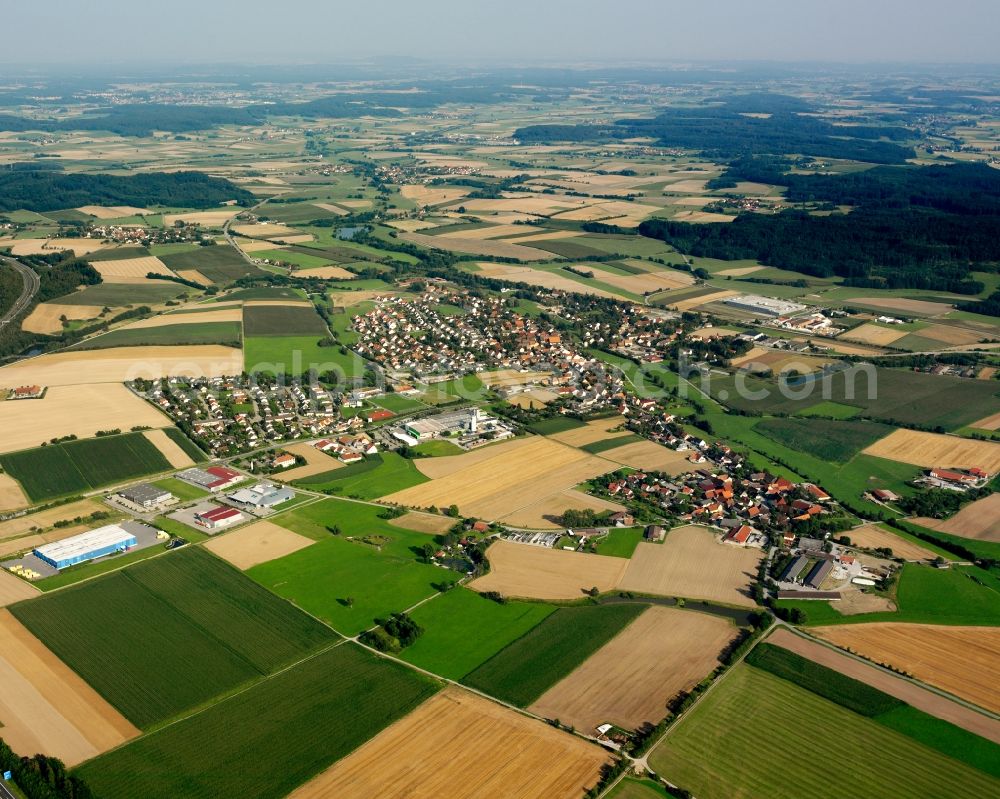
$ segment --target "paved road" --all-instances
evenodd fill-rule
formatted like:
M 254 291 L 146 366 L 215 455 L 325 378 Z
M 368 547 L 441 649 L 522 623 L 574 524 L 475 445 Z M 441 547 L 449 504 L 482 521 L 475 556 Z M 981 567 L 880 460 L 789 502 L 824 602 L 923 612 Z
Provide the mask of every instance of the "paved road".
M 27 308 L 40 286 L 39 276 L 30 268 L 11 258 L 4 256 L 0 256 L 0 263 L 6 264 L 21 273 L 24 285 L 22 293 L 18 299 L 11 308 L 0 320 L 0 327 L 4 326 L 13 320 Z
M 0 781 L 0 799 L 17 799 L 14 795 L 6 786 L 4 782 Z

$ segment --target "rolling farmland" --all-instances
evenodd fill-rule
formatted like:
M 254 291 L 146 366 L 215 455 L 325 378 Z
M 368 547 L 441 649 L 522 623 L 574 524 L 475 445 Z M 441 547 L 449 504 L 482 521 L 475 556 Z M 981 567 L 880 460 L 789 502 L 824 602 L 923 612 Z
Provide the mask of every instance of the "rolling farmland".
M 313 620 L 281 602 L 209 554 L 194 548 L 154 559 L 13 608 L 12 612 L 25 626 L 138 727 L 146 728 L 269 672 L 333 640 L 333 634 Z M 109 625 L 109 612 L 113 613 L 114 623 Z
M 400 665 L 385 661 L 351 644 L 339 644 L 194 715 L 87 763 L 79 772 L 103 799 L 125 799 L 140 796 L 150 799 L 176 799 L 179 795 L 196 799 L 216 799 L 223 796 L 253 796 L 262 799 L 278 799 L 316 775 L 426 699 L 438 686 Z
M 615 636 L 645 610 L 646 605 L 637 603 L 559 608 L 527 633 L 510 644 L 465 677 L 463 683 L 520 706 L 527 706 L 583 662 L 594 652 Z
M 336 796 L 340 799 L 369 799 L 376 796 L 386 799 L 473 799 L 490 795 L 512 799 L 575 799 L 598 782 L 600 768 L 609 758 L 602 749 L 463 690 L 450 686 L 306 785 L 291 794 L 290 799 L 319 799 Z
M 1000 791 L 1000 780 L 936 752 L 910 738 L 838 706 L 791 683 L 746 665 L 738 665 L 670 734 L 650 755 L 650 765 L 659 773 L 703 799 L 732 799 L 736 797 L 766 796 L 776 799 L 800 799 L 802 787 L 816 778 L 816 765 L 836 751 L 838 761 L 851 763 L 851 780 L 825 780 L 823 792 L 830 799 L 856 799 L 859 784 L 867 791 L 888 796 L 931 796 L 945 783 L 951 796 L 972 799 Z M 767 758 L 747 757 L 740 747 L 725 745 L 731 741 L 752 738 L 769 740 L 775 745 Z M 702 757 L 707 746 L 714 753 L 710 759 Z
M 119 435 L 73 441 L 0 456 L 0 465 L 19 482 L 27 495 L 35 502 L 88 490 L 158 472 L 168 471 L 172 466 L 151 441 L 140 433 L 127 433 Z

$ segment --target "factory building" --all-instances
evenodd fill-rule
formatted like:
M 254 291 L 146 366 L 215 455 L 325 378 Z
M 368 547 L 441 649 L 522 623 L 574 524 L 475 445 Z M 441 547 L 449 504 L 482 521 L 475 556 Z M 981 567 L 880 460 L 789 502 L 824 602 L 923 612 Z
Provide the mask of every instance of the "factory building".
M 60 569 L 109 555 L 129 550 L 137 545 L 137 540 L 134 534 L 117 525 L 110 525 L 38 547 L 33 551 L 36 556 L 55 568 Z
M 796 313 L 806 310 L 807 306 L 796 303 L 758 295 L 744 294 L 724 300 L 724 304 L 731 306 L 740 310 L 759 315 L 777 317 Z

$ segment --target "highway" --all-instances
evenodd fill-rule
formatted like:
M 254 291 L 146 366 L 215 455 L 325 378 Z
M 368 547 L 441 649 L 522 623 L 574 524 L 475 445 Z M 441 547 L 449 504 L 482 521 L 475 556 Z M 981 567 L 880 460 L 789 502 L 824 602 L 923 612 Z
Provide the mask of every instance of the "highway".
M 6 264 L 21 273 L 24 285 L 23 291 L 11 308 L 0 320 L 0 328 L 12 321 L 26 309 L 39 289 L 40 283 L 38 275 L 31 269 L 12 258 L 0 255 L 0 263 Z
M 16 799 L 15 795 L 9 790 L 4 782 L 0 780 L 0 799 Z

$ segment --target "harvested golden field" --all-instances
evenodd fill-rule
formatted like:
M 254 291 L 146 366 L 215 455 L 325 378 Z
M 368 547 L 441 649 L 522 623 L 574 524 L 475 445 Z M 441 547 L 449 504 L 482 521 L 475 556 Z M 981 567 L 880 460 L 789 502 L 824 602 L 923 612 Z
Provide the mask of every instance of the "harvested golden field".
M 722 270 L 716 273 L 717 276 L 730 277 L 742 277 L 753 273 L 759 271 L 765 267 L 761 266 L 752 266 L 750 267 L 745 267 Z
M 908 331 L 893 327 L 887 327 L 871 323 L 866 323 L 842 334 L 840 338 L 848 339 L 878 346 L 887 346 L 908 335 Z
M 478 372 L 476 376 L 489 388 L 526 385 L 552 379 L 553 375 L 548 372 L 527 371 L 523 372 L 511 369 Z
M 629 467 L 646 471 L 659 471 L 672 475 L 676 475 L 691 471 L 693 467 L 688 458 L 690 453 L 672 450 L 668 448 L 651 441 L 643 440 L 618 447 L 602 452 L 600 456 Z
M 667 299 L 665 303 L 679 311 L 686 311 L 709 303 L 722 301 L 731 297 L 736 296 L 738 292 L 727 290 L 721 290 L 709 294 L 680 300 L 676 302 L 671 302 Z
M 811 628 L 811 632 L 843 648 L 861 655 L 877 663 L 886 663 L 913 675 L 918 679 L 995 712 L 1000 712 L 1000 684 L 996 678 L 1000 655 L 1000 627 L 953 627 L 889 622 Z
M 143 431 L 143 436 L 153 444 L 161 453 L 172 467 L 179 469 L 193 466 L 194 462 L 191 458 L 176 442 L 169 438 L 163 429 Z
M 107 260 L 95 261 L 90 264 L 101 274 L 105 282 L 114 283 L 116 278 L 124 277 L 145 278 L 147 274 L 152 273 L 163 275 L 172 276 L 176 274 L 166 266 L 158 257 L 152 256 L 141 257 L 116 260 Z
M 955 309 L 953 305 L 943 302 L 939 303 L 923 300 L 915 300 L 898 297 L 877 297 L 866 296 L 862 297 L 853 297 L 845 301 L 851 304 L 856 304 L 881 309 L 906 313 L 916 316 L 933 317 L 943 315 Z
M 39 590 L 27 582 L 9 572 L 5 569 L 0 569 L 0 608 L 31 598 L 39 594 Z
M 445 239 L 461 238 L 468 239 L 485 240 L 501 238 L 509 236 L 518 236 L 532 230 L 522 225 L 506 224 L 499 224 L 479 228 L 459 230 L 452 232 L 443 232 L 436 238 Z
M 275 237 L 292 236 L 299 234 L 297 230 L 281 223 L 256 223 L 254 224 L 237 224 L 232 226 L 232 231 L 237 234 L 258 239 Z
M 236 242 L 240 250 L 248 254 L 250 254 L 261 251 L 279 250 L 282 249 L 282 245 L 278 245 L 268 241 L 245 238 L 237 238 Z
M 165 214 L 163 218 L 164 227 L 172 227 L 178 220 L 190 224 L 198 224 L 210 228 L 220 228 L 230 219 L 236 216 L 242 210 L 238 208 L 232 208 L 227 210 L 205 211 L 176 214 Z
M 267 521 L 258 521 L 232 532 L 225 533 L 211 539 L 205 543 L 205 547 L 220 557 L 242 570 L 291 554 L 312 545 L 314 541 L 290 530 Z
M 978 466 L 992 475 L 1000 471 L 1000 444 L 991 442 L 965 439 L 954 436 L 899 429 L 863 450 L 866 454 L 916 466 L 965 469 Z
M 578 447 L 611 438 L 630 435 L 629 431 L 623 430 L 613 433 L 609 431 L 622 427 L 626 421 L 625 417 L 618 415 L 591 421 L 580 427 L 549 435 L 548 438 L 574 447 Z
M 295 277 L 304 278 L 332 279 L 345 280 L 356 279 L 357 275 L 341 267 L 335 266 L 324 266 L 297 270 L 293 273 Z
M 342 760 L 290 794 L 289 799 L 442 799 L 576 799 L 598 782 L 601 767 L 609 761 L 609 755 L 599 747 L 460 688 L 449 686 Z
M 320 451 L 311 444 L 303 442 L 299 442 L 282 447 L 281 450 L 306 459 L 306 465 L 298 466 L 271 475 L 276 479 L 287 482 L 334 470 L 343 467 L 343 463 L 330 455 Z
M 623 506 L 573 489 L 566 490 L 549 496 L 538 502 L 520 509 L 504 517 L 504 522 L 512 526 L 538 530 L 549 530 L 562 529 L 561 517 L 568 510 L 592 510 L 597 512 L 610 511 L 614 512 L 626 510 Z
M 610 273 L 595 266 L 580 264 L 578 268 L 591 270 L 600 281 L 639 295 L 686 287 L 694 284 L 694 278 L 676 270 L 651 271 L 635 275 L 619 275 Z
M 133 394 L 124 385 L 108 383 L 71 386 L 51 386 L 42 399 L 7 401 L 0 403 L 0 428 L 5 432 L 0 439 L 0 452 L 8 452 L 35 447 L 53 438 L 72 434 L 82 438 L 92 437 L 97 431 L 118 428 L 127 430 L 134 426 L 162 427 L 170 424 L 169 419 L 158 410 Z M 0 383 L 4 377 L 4 371 L 0 369 Z
M 41 255 L 50 254 L 60 251 L 71 250 L 77 257 L 101 250 L 113 248 L 117 245 L 106 244 L 96 239 L 72 238 L 54 238 L 52 239 L 20 239 L 11 245 L 11 254 L 15 256 L 28 255 Z
M 672 529 L 663 544 L 639 543 L 620 584 L 621 589 L 658 595 L 710 600 L 732 605 L 753 607 L 754 603 L 750 593 L 750 585 L 755 577 L 762 554 L 760 550 L 721 543 L 715 534 L 706 528 L 690 525 Z
M 964 346 L 978 343 L 984 338 L 989 338 L 981 332 L 953 325 L 933 324 L 916 332 L 921 337 L 933 339 L 950 346 Z
M 0 612 L 0 717 L 3 721 L 3 739 L 22 757 L 40 753 L 61 759 L 68 766 L 74 766 L 137 736 L 139 732 L 88 685 L 65 665 L 12 616 L 5 610 Z
M 454 237 L 432 236 L 416 232 L 404 232 L 399 234 L 399 239 L 422 247 L 490 257 L 512 258 L 524 261 L 541 261 L 551 259 L 552 254 L 532 248 L 506 242 Z
M 634 730 L 646 723 L 654 725 L 667 715 L 666 704 L 680 692 L 689 690 L 719 665 L 718 657 L 736 634 L 736 628 L 725 619 L 707 614 L 654 605 L 646 610 L 624 630 L 603 646 L 574 671 L 543 694 L 529 709 L 544 718 L 556 718 L 591 736 L 602 723 L 612 723 L 625 729 Z
M 1000 429 L 1000 413 L 996 413 L 972 424 L 971 426 L 977 428 L 985 430 L 994 431 Z
M 509 403 L 518 407 L 529 409 L 538 409 L 546 406 L 550 403 L 558 398 L 557 394 L 546 389 L 531 389 L 506 398 Z
M 802 373 L 810 373 L 820 371 L 822 367 L 832 362 L 832 359 L 806 355 L 784 351 L 768 350 L 756 347 L 743 357 L 732 361 L 733 365 L 754 370 L 768 369 L 775 374 L 779 374 L 790 369 L 794 369 Z
M 390 221 L 386 223 L 389 227 L 404 231 L 415 232 L 422 230 L 438 227 L 437 223 L 426 220 L 412 219 L 403 219 L 405 220 Z
M 312 303 L 307 300 L 287 298 L 288 299 L 260 300 L 251 300 L 244 303 L 244 307 L 265 307 L 269 306 L 282 307 L 312 307 Z
M 386 293 L 372 290 L 336 290 L 330 292 L 329 295 L 332 305 L 339 308 L 346 308 L 356 304 L 370 300 L 385 294 Z
M 197 345 L 193 346 L 158 346 L 110 348 L 98 351 L 79 351 L 48 354 L 23 360 L 0 369 L 0 388 L 24 385 L 62 386 L 98 383 L 120 383 L 140 377 L 152 379 L 168 376 L 210 376 L 239 375 L 243 369 L 242 350 L 216 345 Z
M 21 326 L 24 331 L 43 334 L 53 334 L 61 332 L 63 328 L 61 317 L 65 316 L 68 321 L 96 319 L 102 312 L 102 306 L 72 305 L 66 305 L 55 303 L 39 303 L 24 320 Z
M 1000 494 L 993 494 L 967 505 L 956 514 L 947 520 L 927 518 L 917 518 L 913 520 L 916 524 L 949 534 L 977 540 L 1000 542 Z
M 833 352 L 846 355 L 856 355 L 872 357 L 884 354 L 885 350 L 876 346 L 861 344 L 851 344 L 841 338 L 831 340 L 827 339 L 823 341 L 822 346 L 827 347 Z M 794 340 L 801 342 L 807 341 L 805 338 L 796 337 Z
M 529 439 L 515 439 L 482 447 L 462 454 L 420 459 L 414 462 L 420 472 L 433 480 L 443 478 L 465 469 L 501 456 L 519 451 Z
M 706 190 L 707 180 L 687 179 L 668 184 L 663 190 L 665 192 L 691 194 L 698 194 Z
M 427 513 L 417 512 L 408 512 L 402 516 L 388 521 L 390 525 L 411 531 L 432 534 L 442 534 L 448 532 L 455 524 L 455 520 L 450 517 Z
M 508 238 L 513 243 L 525 243 L 556 240 L 568 238 L 574 238 L 579 236 L 579 231 L 566 230 L 564 231 L 551 231 L 527 235 L 519 235 L 515 238 Z
M 336 205 L 328 203 L 313 203 L 314 206 L 339 216 L 344 216 L 348 215 L 348 211 Z
M 555 549 L 497 539 L 486 552 L 491 568 L 489 573 L 469 583 L 469 587 L 480 592 L 497 591 L 504 596 L 548 600 L 562 600 L 581 599 L 586 591 L 596 586 L 601 592 L 611 591 L 618 586 L 629 563 L 628 559 Z
M 22 536 L 34 530 L 42 530 L 50 528 L 57 522 L 70 520 L 80 517 L 89 515 L 100 510 L 107 510 L 106 506 L 96 500 L 86 499 L 80 501 L 46 509 L 38 512 L 0 522 L 0 541 L 4 541 L 18 536 Z M 65 535 L 61 529 L 59 536 Z
M 876 524 L 868 524 L 861 527 L 851 529 L 842 533 L 850 539 L 853 545 L 871 549 L 890 548 L 895 556 L 907 560 L 932 560 L 938 557 L 936 553 L 889 531 Z M 921 520 L 915 520 L 918 524 Z
M 75 209 L 81 212 L 100 219 L 111 219 L 132 216 L 144 215 L 152 213 L 149 209 L 130 206 L 110 206 L 88 205 Z
M 736 216 L 732 215 L 701 211 L 683 211 L 676 214 L 672 217 L 672 221 L 680 221 L 697 224 L 731 223 L 736 220 Z
M 560 273 L 549 272 L 528 267 L 506 264 L 478 263 L 480 275 L 514 283 L 525 283 L 545 288 L 611 298 L 621 299 L 616 295 L 599 288 L 593 287 Z
M 0 473 L 0 512 L 4 512 L 27 507 L 30 503 L 28 499 L 24 494 L 19 484 L 11 477 L 5 473 Z
M 435 205 L 460 199 L 468 194 L 470 190 L 456 187 L 445 187 L 418 185 L 405 185 L 400 188 L 401 195 L 405 198 L 413 200 L 421 205 Z
M 210 286 L 215 282 L 209 279 L 199 271 L 194 269 L 187 269 L 185 270 L 177 270 L 176 273 L 181 278 L 198 283 L 204 286 Z
M 188 324 L 196 324 L 220 322 L 242 322 L 242 310 L 237 306 L 218 308 L 206 306 L 204 310 L 191 310 L 181 313 L 160 314 L 128 325 L 124 329 L 139 329 Z
M 424 508 L 432 506 L 445 507 L 456 504 L 464 515 L 490 520 L 498 520 L 615 468 L 614 463 L 537 436 L 537 438 L 518 440 L 518 446 L 494 450 L 494 456 L 482 461 L 470 461 L 468 465 L 447 476 L 389 495 L 386 501 L 406 506 Z M 448 456 L 460 459 L 466 456 Z
M 768 638 L 768 642 L 782 647 L 884 692 L 905 702 L 915 708 L 1000 744 L 1000 721 L 993 719 L 974 709 L 964 706 L 928 689 L 838 651 L 817 641 L 806 639 L 786 628 L 774 630 Z M 846 631 L 857 628 L 880 626 L 866 624 L 829 628 Z M 962 630 L 966 628 L 936 628 L 944 630 L 953 629 Z

